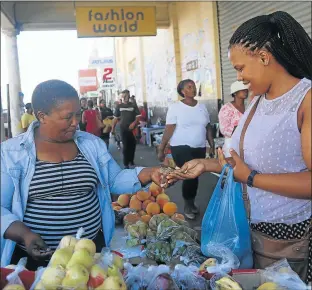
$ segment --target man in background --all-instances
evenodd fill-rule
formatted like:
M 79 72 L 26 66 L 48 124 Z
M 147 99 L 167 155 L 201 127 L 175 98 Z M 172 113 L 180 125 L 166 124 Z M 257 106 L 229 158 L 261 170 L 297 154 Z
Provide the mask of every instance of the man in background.
M 129 102 L 130 98 L 130 94 L 129 90 L 123 90 L 122 95 L 123 103 L 119 104 L 116 108 L 115 113 L 115 118 L 113 123 L 113 127 L 112 131 L 114 131 L 119 118 L 120 120 L 120 124 L 121 138 L 123 145 L 123 162 L 126 169 L 131 168 L 128 166 L 134 166 L 134 161 L 136 145 L 136 140 L 133 134 L 133 130 L 135 129 L 139 122 L 140 112 L 136 104 Z
M 101 119 L 102 123 L 103 121 L 104 127 L 101 133 L 101 138 L 106 144 L 108 149 L 109 146 L 110 132 L 111 132 L 112 124 L 112 120 L 114 116 L 112 110 L 106 106 L 106 104 L 105 100 L 102 99 L 100 102 L 100 107 Z
M 86 131 L 86 123 L 85 125 L 82 121 L 82 116 L 85 110 L 86 111 L 88 109 L 87 104 L 87 99 L 84 97 L 83 96 L 80 100 L 80 104 L 81 110 L 80 109 L 81 114 L 80 118 L 79 127 L 81 131 Z
M 32 122 L 36 120 L 35 116 L 33 114 L 33 110 L 32 105 L 31 103 L 27 103 L 25 106 L 26 111 L 22 116 L 20 124 L 21 127 L 23 132 L 26 132 L 29 126 Z

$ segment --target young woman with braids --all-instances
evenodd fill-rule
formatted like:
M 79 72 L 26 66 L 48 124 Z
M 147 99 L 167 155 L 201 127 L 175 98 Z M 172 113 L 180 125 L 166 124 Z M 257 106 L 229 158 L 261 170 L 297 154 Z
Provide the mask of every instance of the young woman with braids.
M 208 111 L 204 104 L 200 104 L 195 98 L 196 94 L 196 87 L 195 82 L 189 79 L 185 79 L 178 84 L 177 91 L 179 95 L 184 99 L 171 105 L 168 110 L 166 120 L 166 126 L 162 141 L 159 147 L 159 152 L 158 157 L 160 161 L 164 161 L 165 157 L 165 149 L 170 139 L 171 152 L 175 163 L 180 167 L 186 162 L 196 158 L 205 158 L 206 152 L 206 139 L 209 141 L 212 153 L 214 149 L 212 129 L 210 125 L 210 120 Z M 195 179 L 183 181 L 182 190 L 185 205 L 184 212 L 186 217 L 190 219 L 195 219 L 199 211 L 195 203 L 198 185 L 198 178 L 193 178 Z
M 253 18 L 242 24 L 236 31 L 230 40 L 229 51 L 229 58 L 237 73 L 237 79 L 244 82 L 253 93 L 254 97 L 249 107 L 246 111 L 232 137 L 231 152 L 231 158 L 226 159 L 219 148 L 220 160 L 212 159 L 199 159 L 188 162 L 172 177 L 181 179 L 194 178 L 205 172 L 220 172 L 222 164 L 229 161 L 234 167 L 235 179 L 247 185 L 251 208 L 251 228 L 256 231 L 261 232 L 276 240 L 286 240 L 301 239 L 308 230 L 311 219 L 311 86 L 312 64 L 312 41 L 301 25 L 291 16 L 287 13 L 278 11 L 271 14 Z M 246 132 L 243 145 L 244 153 L 244 162 L 239 155 L 239 143 L 242 130 L 251 109 L 259 99 L 258 106 Z M 307 280 L 311 282 L 312 274 L 312 240 L 310 235 L 309 259 L 302 262 L 306 267 L 309 260 Z

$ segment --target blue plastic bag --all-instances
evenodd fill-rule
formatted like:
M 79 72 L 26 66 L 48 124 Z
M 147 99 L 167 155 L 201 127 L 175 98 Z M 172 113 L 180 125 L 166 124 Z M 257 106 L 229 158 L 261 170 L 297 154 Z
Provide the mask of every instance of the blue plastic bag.
M 225 165 L 207 208 L 202 223 L 201 246 L 202 253 L 208 257 L 213 257 L 218 258 L 217 255 L 209 251 L 211 244 L 226 247 L 232 251 L 236 255 L 240 262 L 239 268 L 244 269 L 249 269 L 253 267 L 252 249 L 251 244 L 250 229 L 246 213 L 242 196 L 242 188 L 241 184 L 234 181 L 233 170 L 229 165 Z M 223 186 L 221 185 L 227 168 L 228 172 Z

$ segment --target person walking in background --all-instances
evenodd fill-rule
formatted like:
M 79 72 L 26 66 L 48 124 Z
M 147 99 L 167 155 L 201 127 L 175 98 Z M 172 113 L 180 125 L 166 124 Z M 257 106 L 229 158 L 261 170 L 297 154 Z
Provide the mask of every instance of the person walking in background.
M 234 100 L 225 104 L 221 109 L 218 116 L 219 120 L 220 132 L 224 135 L 225 139 L 223 150 L 225 157 L 230 157 L 229 149 L 230 149 L 232 135 L 238 125 L 240 119 L 245 111 L 245 103 L 244 103 L 248 96 L 248 86 L 244 85 L 242 81 L 237 81 L 231 84 L 231 94 Z
M 234 32 L 229 44 L 229 59 L 237 73 L 237 79 L 247 85 L 254 97 L 239 123 L 232 137 L 231 152 L 232 158 L 219 160 L 213 159 L 197 159 L 186 163 L 176 175 L 182 178 L 194 178 L 205 172 L 221 172 L 223 164 L 229 161 L 234 169 L 234 176 L 237 181 L 242 183 L 248 195 L 250 204 L 250 226 L 257 242 L 252 238 L 256 267 L 261 268 L 265 267 L 263 257 L 269 261 L 286 258 L 294 270 L 298 272 L 306 282 L 312 282 L 311 188 L 311 112 L 312 42 L 311 38 L 301 25 L 287 12 L 278 11 L 271 14 L 255 17 L 245 22 Z M 297 244 L 300 243 L 300 252 L 305 258 L 298 258 Z M 243 130 L 249 124 L 245 134 Z M 219 148 L 219 157 L 223 155 Z
M 109 145 L 110 134 L 112 127 L 112 120 L 114 116 L 112 110 L 106 106 L 106 104 L 105 100 L 102 99 L 100 102 L 100 107 L 101 119 L 103 123 L 104 127 L 102 130 L 100 138 L 106 143 L 108 149 Z
M 92 100 L 88 100 L 87 103 L 88 109 L 83 112 L 82 119 L 82 123 L 85 124 L 86 124 L 86 132 L 87 132 L 99 137 L 101 136 L 101 128 L 103 127 L 101 119 L 101 116 L 99 111 L 94 109 L 94 104 Z
M 22 116 L 21 121 L 19 126 L 20 126 L 23 132 L 26 132 L 29 126 L 32 122 L 36 120 L 35 116 L 33 114 L 33 110 L 32 105 L 31 103 L 27 103 L 25 106 L 26 111 Z
M 140 112 L 137 106 L 129 101 L 130 97 L 130 93 L 127 89 L 122 92 L 123 103 L 119 104 L 116 109 L 115 114 L 115 119 L 113 123 L 113 132 L 116 124 L 120 118 L 120 124 L 121 138 L 123 145 L 123 161 L 125 168 L 129 168 L 129 166 L 134 166 L 134 161 L 136 145 L 136 140 L 133 134 L 133 129 L 137 126 L 138 122 L 138 118 L 140 117 Z
M 121 141 L 120 124 L 120 120 L 116 119 L 118 120 L 113 120 L 112 127 L 112 131 L 111 131 L 113 136 L 114 136 L 115 143 L 116 143 L 118 151 L 119 150 L 121 150 Z M 115 101 L 114 104 L 114 109 L 113 113 L 115 114 L 116 110 L 118 106 L 118 105 L 122 103 L 122 101 L 120 98 L 119 101 Z
M 195 98 L 197 93 L 194 81 L 189 79 L 185 79 L 178 84 L 177 91 L 183 100 L 173 104 L 169 108 L 167 114 L 165 131 L 159 148 L 158 157 L 160 161 L 164 161 L 165 157 L 165 148 L 170 140 L 172 156 L 177 166 L 181 167 L 186 162 L 198 158 L 205 158 L 206 154 L 206 140 L 208 140 L 211 150 L 211 152 L 214 152 L 214 146 L 213 133 L 210 124 L 210 119 L 209 114 L 205 105 L 198 102 Z M 194 219 L 199 212 L 198 208 L 195 204 L 195 199 L 197 194 L 198 182 L 198 178 L 183 181 L 182 190 L 185 205 L 184 210 L 185 216 L 190 219 Z
M 86 131 L 86 126 L 87 125 L 83 124 L 82 119 L 83 112 L 87 110 L 88 109 L 87 104 L 87 99 L 84 97 L 83 96 L 80 100 L 80 106 L 81 118 L 79 123 L 79 127 L 81 131 Z

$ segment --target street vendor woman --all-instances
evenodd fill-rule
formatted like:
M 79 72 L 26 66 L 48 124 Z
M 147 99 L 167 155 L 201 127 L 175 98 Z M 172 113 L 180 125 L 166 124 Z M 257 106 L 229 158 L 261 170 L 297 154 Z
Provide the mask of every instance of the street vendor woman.
M 76 130 L 81 114 L 78 95 L 75 89 L 67 83 L 59 80 L 50 80 L 39 84 L 34 90 L 32 98 L 33 109 L 38 121 L 32 123 L 26 132 L 1 144 L 1 267 L 16 263 L 22 257 L 28 257 L 27 269 L 34 270 L 39 266 L 44 266 L 64 235 L 75 235 L 79 228 L 83 227 L 85 231 L 83 237 L 91 239 L 96 243 L 98 252 L 104 245 L 109 246 L 113 235 L 115 224 L 110 194 L 134 193 L 152 181 L 160 185 L 161 175 L 158 168 L 137 168 L 130 170 L 122 170 L 108 152 L 101 139 L 88 133 Z
M 305 255 L 303 260 L 293 259 L 298 264 L 293 266 L 307 269 L 307 281 L 312 281 L 312 246 L 311 231 L 309 241 L 309 226 L 311 222 L 311 87 L 312 65 L 312 40 L 298 22 L 288 14 L 284 12 L 277 11 L 269 15 L 265 15 L 253 18 L 241 25 L 236 31 L 230 40 L 229 51 L 229 58 L 237 73 L 237 79 L 247 85 L 255 97 L 241 119 L 232 137 L 231 158 L 225 160 L 220 148 L 221 161 L 226 161 L 234 166 L 234 177 L 240 182 L 248 185 L 247 190 L 249 196 L 251 208 L 251 228 L 258 237 L 262 234 L 260 242 L 266 237 L 274 241 L 275 245 L 280 244 L 275 248 L 280 250 L 288 244 L 296 242 L 306 237 L 306 248 L 290 246 L 285 253 L 292 249 L 299 249 L 296 257 L 304 251 Z M 187 162 L 175 176 L 181 179 L 194 178 L 205 172 L 221 172 L 221 167 L 217 159 L 198 159 Z M 245 135 L 243 145 L 244 161 L 241 157 L 239 144 L 244 125 L 251 110 L 256 104 L 257 106 Z M 256 253 L 260 251 L 269 251 L 268 246 L 257 249 L 253 239 L 253 248 Z M 271 251 L 266 257 L 278 257 L 278 253 Z M 279 258 L 291 258 L 285 255 Z

